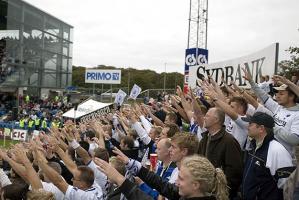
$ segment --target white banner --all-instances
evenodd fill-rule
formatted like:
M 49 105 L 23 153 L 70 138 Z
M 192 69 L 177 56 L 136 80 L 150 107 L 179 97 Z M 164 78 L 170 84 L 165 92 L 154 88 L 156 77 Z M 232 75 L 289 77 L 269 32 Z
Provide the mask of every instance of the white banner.
M 135 100 L 141 92 L 143 90 L 137 85 L 135 83 L 130 93 L 130 98 L 134 99 Z
M 277 64 L 277 59 L 278 43 L 276 43 L 260 51 L 254 53 L 250 55 L 234 59 L 216 63 L 204 65 L 194 66 L 189 68 L 189 85 L 191 88 L 195 88 L 197 80 L 203 77 L 207 78 L 208 75 L 211 75 L 216 82 L 221 83 L 221 77 L 223 76 L 226 83 L 230 84 L 230 81 L 235 80 L 236 84 L 240 86 L 246 86 L 247 83 L 243 77 L 244 73 L 243 74 L 242 68 L 247 68 L 251 73 L 254 80 L 258 82 L 261 75 L 268 75 L 271 77 L 275 72 L 275 68 Z
M 95 101 L 95 100 L 90 99 L 78 105 L 76 112 L 73 107 L 72 109 L 64 113 L 62 116 L 68 118 L 76 119 L 80 119 L 81 122 L 90 120 L 104 114 L 110 113 L 112 108 L 113 104 L 109 103 L 104 103 Z
M 114 103 L 119 104 L 117 105 L 122 105 L 124 101 L 124 100 L 127 95 L 125 92 L 120 89 L 119 90 L 116 96 Z
M 120 84 L 121 82 L 121 70 L 109 70 L 91 69 L 86 69 L 85 74 L 85 83 L 93 83 L 112 84 Z
M 28 132 L 27 130 L 17 129 L 13 129 L 11 135 L 12 140 L 25 141 L 27 136 L 27 132 Z

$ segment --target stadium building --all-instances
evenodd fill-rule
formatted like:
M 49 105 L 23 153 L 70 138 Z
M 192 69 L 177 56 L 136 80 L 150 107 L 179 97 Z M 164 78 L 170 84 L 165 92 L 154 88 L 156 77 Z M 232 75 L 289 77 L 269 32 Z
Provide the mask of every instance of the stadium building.
M 22 95 L 27 94 L 41 97 L 48 94 L 51 91 L 61 91 L 71 85 L 72 71 L 72 63 L 73 27 L 57 18 L 21 0 L 0 0 L 0 92 L 11 92 L 16 95 Z

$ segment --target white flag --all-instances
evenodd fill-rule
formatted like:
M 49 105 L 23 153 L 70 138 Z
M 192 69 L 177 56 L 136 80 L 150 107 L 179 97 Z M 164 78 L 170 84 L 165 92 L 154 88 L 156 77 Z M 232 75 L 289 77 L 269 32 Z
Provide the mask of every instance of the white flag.
M 135 100 L 141 92 L 141 88 L 137 85 L 135 83 L 130 93 L 130 98 L 134 99 Z
M 115 103 L 119 105 L 122 105 L 124 101 L 124 100 L 127 95 L 125 92 L 120 89 L 119 90 L 115 98 L 114 104 Z

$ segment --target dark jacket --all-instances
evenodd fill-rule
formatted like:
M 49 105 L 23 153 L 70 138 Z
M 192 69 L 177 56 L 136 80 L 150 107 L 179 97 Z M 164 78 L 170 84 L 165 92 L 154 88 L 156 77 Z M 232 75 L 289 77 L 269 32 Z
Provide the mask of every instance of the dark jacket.
M 128 200 L 152 200 L 153 198 L 149 196 L 140 190 L 137 185 L 131 182 L 130 180 L 126 179 L 120 187 L 116 189 L 119 192 L 117 193 L 121 192 Z M 181 197 L 176 199 L 177 200 L 215 200 L 217 199 L 213 196 L 209 196 L 207 197 L 201 197 L 185 198 Z M 177 187 L 173 184 L 168 183 L 170 185 L 174 185 L 172 186 Z M 178 189 L 176 188 L 177 193 L 178 193 Z M 108 199 L 109 200 L 110 200 L 109 196 Z
M 242 188 L 242 192 L 244 200 L 267 200 L 265 199 L 274 200 L 278 200 L 283 199 L 283 194 L 282 189 L 277 188 L 278 178 L 287 178 L 292 172 L 296 168 L 291 166 L 277 169 L 275 176 L 272 176 L 270 169 L 266 167 L 267 159 L 268 152 L 270 143 L 274 138 L 273 134 L 268 134 L 264 139 L 262 145 L 256 150 L 256 144 L 254 140 L 252 142 L 252 150 L 248 151 L 246 155 L 246 159 L 244 173 Z
M 169 181 L 171 175 L 174 169 L 177 167 L 175 163 L 173 162 L 171 162 L 167 168 L 163 171 L 163 163 L 159 163 L 158 167 L 156 171 L 156 174 L 160 176 L 163 180 L 165 180 Z M 157 199 L 159 195 L 158 191 L 155 190 L 150 187 L 145 183 L 142 183 L 139 187 L 142 191 L 149 195 L 154 199 Z
M 140 190 L 137 185 L 131 182 L 130 180 L 126 179 L 122 185 L 118 188 L 118 192 L 119 191 L 124 194 L 125 197 L 129 200 L 152 200 L 152 197 L 149 196 Z
M 219 132 L 212 136 L 209 136 L 208 131 L 202 133 L 203 138 L 200 142 L 199 147 L 199 151 L 198 153 L 206 157 L 213 164 L 215 168 L 221 168 L 226 176 L 228 184 L 230 188 L 230 196 L 234 196 L 237 192 L 240 185 L 242 181 L 243 165 L 242 160 L 242 154 L 240 146 L 237 140 L 230 134 L 226 132 L 223 127 Z M 208 144 L 208 140 L 210 141 Z

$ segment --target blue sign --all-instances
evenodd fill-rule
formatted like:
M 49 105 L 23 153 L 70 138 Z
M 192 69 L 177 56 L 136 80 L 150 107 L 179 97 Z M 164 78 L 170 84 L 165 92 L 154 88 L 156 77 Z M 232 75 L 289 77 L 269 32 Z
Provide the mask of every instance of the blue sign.
M 190 49 L 186 49 L 185 56 L 185 73 L 189 71 L 189 67 L 196 66 L 204 64 L 208 64 L 208 50 L 199 48 L 192 48 Z
M 121 70 L 104 70 L 90 69 L 86 69 L 85 78 L 85 82 L 88 83 L 97 83 L 116 84 L 120 84 L 121 80 Z

